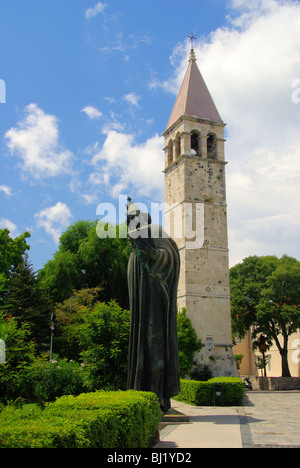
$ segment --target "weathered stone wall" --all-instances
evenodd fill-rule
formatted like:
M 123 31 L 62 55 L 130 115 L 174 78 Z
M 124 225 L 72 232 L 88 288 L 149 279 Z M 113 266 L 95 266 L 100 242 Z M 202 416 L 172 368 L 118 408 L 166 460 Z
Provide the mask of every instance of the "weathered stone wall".
M 300 378 L 294 377 L 265 377 L 249 376 L 254 390 L 278 391 L 287 391 L 300 390 Z

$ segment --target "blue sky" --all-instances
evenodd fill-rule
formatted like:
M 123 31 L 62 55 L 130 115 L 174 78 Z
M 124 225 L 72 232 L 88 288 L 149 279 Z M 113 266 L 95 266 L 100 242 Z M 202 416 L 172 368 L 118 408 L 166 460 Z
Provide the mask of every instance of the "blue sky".
M 153 0 L 149 2 L 141 0 L 42 0 L 0 0 L 0 78 L 6 85 L 6 103 L 0 103 L 0 228 L 8 227 L 14 237 L 28 228 L 31 232 L 30 258 L 35 269 L 39 269 L 55 253 L 59 236 L 68 225 L 80 219 L 95 220 L 98 203 L 111 202 L 118 205 L 118 194 L 129 195 L 135 200 L 146 203 L 163 201 L 163 139 L 161 135 L 165 128 L 187 65 L 189 46 L 187 36 L 193 31 L 196 35 L 195 48 L 199 66 L 223 119 L 227 123 L 226 132 L 227 186 L 229 242 L 231 266 L 249 255 L 285 254 L 300 258 L 299 245 L 300 219 L 299 215 L 300 105 L 296 88 L 300 79 L 300 5 L 298 1 L 256 0 Z

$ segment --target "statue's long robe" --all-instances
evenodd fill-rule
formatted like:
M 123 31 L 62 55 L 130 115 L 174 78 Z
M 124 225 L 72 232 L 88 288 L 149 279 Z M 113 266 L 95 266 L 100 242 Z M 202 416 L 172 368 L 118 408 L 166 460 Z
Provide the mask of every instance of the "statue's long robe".
M 137 243 L 136 248 L 131 254 L 128 266 L 128 279 L 131 320 L 131 327 L 129 353 L 129 363 L 128 388 L 143 391 L 151 391 L 158 396 L 162 408 L 166 411 L 170 408 L 170 398 L 180 393 L 180 385 L 177 336 L 177 294 L 180 265 L 179 251 L 175 242 L 170 238 L 160 238 L 152 239 L 142 239 L 146 248 Z

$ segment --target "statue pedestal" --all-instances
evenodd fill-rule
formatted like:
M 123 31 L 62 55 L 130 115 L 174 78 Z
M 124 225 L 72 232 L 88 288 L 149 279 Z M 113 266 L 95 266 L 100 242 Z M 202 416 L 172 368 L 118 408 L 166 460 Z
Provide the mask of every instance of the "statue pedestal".
M 162 424 L 164 424 L 164 426 L 170 424 L 175 424 L 186 423 L 190 422 L 190 417 L 171 408 L 168 412 L 162 415 Z

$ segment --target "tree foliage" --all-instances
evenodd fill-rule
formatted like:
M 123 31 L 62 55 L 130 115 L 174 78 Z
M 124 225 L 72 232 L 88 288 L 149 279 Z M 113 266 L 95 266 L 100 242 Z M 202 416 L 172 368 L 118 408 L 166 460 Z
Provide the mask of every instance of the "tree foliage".
M 116 238 L 108 237 L 102 239 L 98 237 L 96 229 L 98 222 L 79 221 L 68 228 L 61 236 L 58 250 L 54 255 L 53 259 L 49 261 L 39 273 L 38 278 L 49 291 L 55 302 L 61 302 L 68 298 L 72 295 L 72 291 L 87 288 L 101 287 L 102 293 L 102 301 L 116 300 L 123 308 L 128 308 L 127 271 L 128 260 L 130 253 L 130 247 L 127 239 L 118 237 L 119 226 L 116 227 L 117 234 Z
M 202 344 L 200 340 L 199 340 L 190 320 L 186 315 L 186 310 L 183 308 L 178 314 L 177 319 L 178 341 L 179 354 L 179 358 L 180 376 L 183 378 L 187 376 L 192 369 L 194 365 L 194 356 L 196 352 L 201 350 Z
M 92 288 L 82 289 L 78 291 L 73 290 L 72 296 L 61 303 L 57 304 L 55 308 L 56 323 L 56 327 L 54 345 L 54 351 L 61 356 L 73 360 L 79 360 L 82 349 L 79 342 L 78 327 L 84 323 L 88 314 L 92 311 L 95 306 L 100 299 L 101 288 Z
M 19 327 L 24 323 L 28 324 L 31 338 L 36 343 L 39 350 L 43 350 L 47 344 L 49 333 L 49 321 L 51 310 L 51 304 L 45 293 L 40 287 L 36 278 L 36 275 L 30 262 L 27 254 L 25 254 L 22 262 L 16 267 L 11 276 L 9 284 L 9 290 L 6 299 L 9 305 L 9 312 L 17 322 Z
M 12 316 L 0 311 L 0 327 L 1 339 L 5 340 L 6 354 L 6 364 L 0 364 L 0 401 L 15 400 L 20 396 L 20 386 L 24 387 L 23 371 L 34 361 L 36 349 L 35 343 L 30 340 L 30 335 L 29 326 L 23 323 L 20 327 Z
M 275 270 L 279 263 L 279 259 L 274 256 L 261 257 L 255 256 L 244 259 L 242 263 L 237 265 L 230 269 L 230 281 L 231 303 L 233 334 L 242 338 L 256 320 L 256 308 L 260 300 L 268 276 Z
M 31 249 L 25 240 L 30 237 L 30 232 L 25 232 L 20 236 L 13 239 L 10 235 L 10 231 L 7 229 L 0 229 L 0 274 L 2 273 L 7 278 L 9 278 L 11 271 L 19 265 L 23 260 L 23 256 L 27 250 Z
M 54 352 L 69 359 L 78 360 L 83 359 L 91 368 L 90 376 L 96 387 L 100 388 L 104 385 L 108 386 L 109 382 L 115 388 L 126 388 L 130 323 L 130 313 L 122 308 L 114 301 L 106 304 L 99 301 L 99 288 L 93 288 L 73 292 L 73 296 L 62 303 L 57 305 L 55 311 L 57 323 L 56 335 L 54 341 Z M 200 350 L 202 346 L 184 309 L 178 315 L 177 325 L 179 352 L 179 363 L 181 376 L 186 376 L 193 367 L 195 352 Z
M 255 335 L 262 334 L 269 340 L 275 342 L 282 358 L 282 376 L 289 377 L 290 373 L 288 363 L 288 339 L 300 326 L 300 262 L 296 259 L 285 255 L 280 259 L 274 256 L 262 257 L 247 257 L 242 264 L 237 265 L 230 270 L 232 315 L 233 330 L 234 334 L 243 337 L 248 329 L 252 326 L 255 328 Z M 280 344 L 279 335 L 283 336 L 283 344 Z
M 130 315 L 129 311 L 123 309 L 115 302 L 106 303 L 98 303 L 86 316 L 84 323 L 78 327 L 79 344 L 83 349 L 81 355 L 84 362 L 89 368 L 90 381 L 94 388 L 126 389 L 127 381 L 128 359 L 128 353 L 130 326 Z

